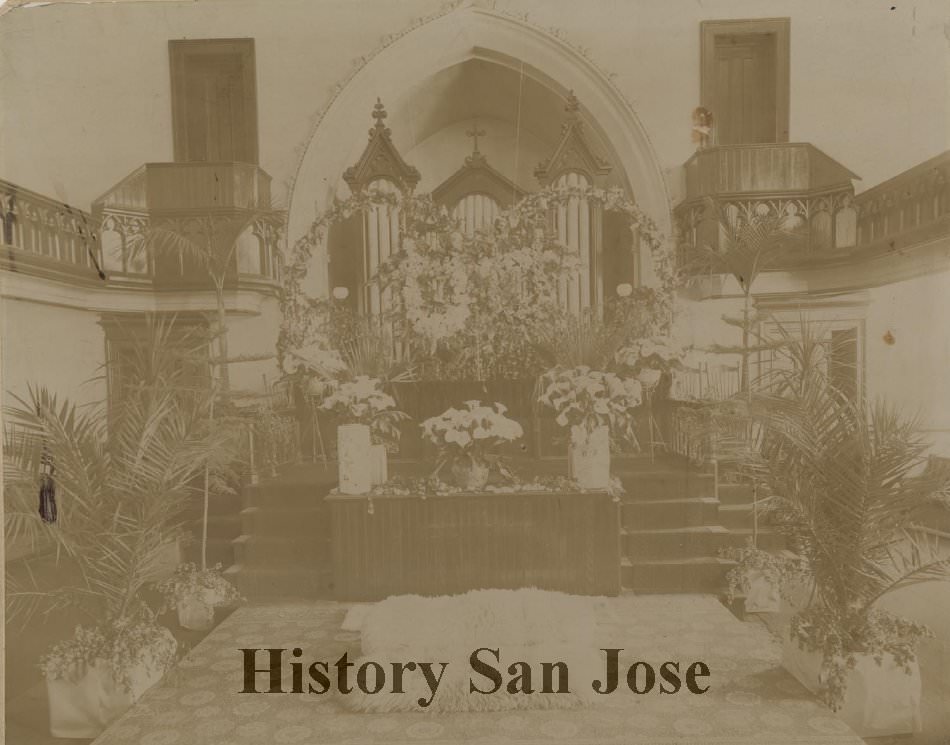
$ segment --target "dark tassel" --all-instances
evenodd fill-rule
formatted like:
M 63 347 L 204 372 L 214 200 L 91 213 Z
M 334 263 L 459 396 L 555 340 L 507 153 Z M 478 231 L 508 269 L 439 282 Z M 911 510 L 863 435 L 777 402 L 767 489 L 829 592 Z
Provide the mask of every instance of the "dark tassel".
M 54 470 L 51 459 L 45 451 L 42 458 L 39 497 L 39 514 L 44 522 L 51 525 L 57 521 L 57 507 L 55 497 L 56 489 L 53 474 Z

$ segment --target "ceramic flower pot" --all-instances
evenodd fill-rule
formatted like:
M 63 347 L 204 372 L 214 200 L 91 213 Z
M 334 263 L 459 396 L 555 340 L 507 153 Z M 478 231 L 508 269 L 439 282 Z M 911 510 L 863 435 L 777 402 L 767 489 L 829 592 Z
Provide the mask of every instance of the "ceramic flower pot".
M 862 738 L 906 734 L 919 732 L 922 724 L 920 707 L 921 699 L 921 681 L 918 662 L 911 662 L 909 674 L 895 662 L 892 655 L 885 654 L 881 666 L 869 655 L 858 654 L 854 668 L 848 672 L 847 686 L 842 707 L 835 713 Z M 814 693 L 822 684 L 821 654 L 800 649 L 797 641 L 790 639 L 786 633 L 782 649 L 782 664 L 800 683 Z
M 130 688 L 126 688 L 115 681 L 110 665 L 104 660 L 98 660 L 72 679 L 46 679 L 49 705 L 50 731 L 54 737 L 67 738 L 95 738 L 114 720 L 120 716 L 152 686 L 160 680 L 166 671 L 163 652 L 176 646 L 175 639 L 167 629 L 163 629 L 163 634 L 152 653 L 146 653 L 145 658 L 130 671 Z
M 209 629 L 213 626 L 215 609 L 215 604 L 208 601 L 208 593 L 202 593 L 182 597 L 177 604 L 177 610 L 179 623 L 183 628 L 200 631 Z
M 388 479 L 388 455 L 385 444 L 371 445 L 371 459 L 373 472 L 372 475 L 372 481 L 373 485 L 384 484 Z
M 571 430 L 571 438 L 568 455 L 569 476 L 583 489 L 607 489 L 610 483 L 610 454 L 609 431 L 606 425 L 600 426 L 591 431 L 582 426 L 574 425 Z
M 469 459 L 458 459 L 450 465 L 450 474 L 455 485 L 466 491 L 477 492 L 484 490 L 490 476 L 490 468 L 488 464 L 480 461 Z
M 744 601 L 744 610 L 748 613 L 770 613 L 779 612 L 781 601 L 778 587 L 770 581 L 763 571 L 756 569 L 750 569 L 745 572 L 744 584 L 748 589 Z
M 339 490 L 341 494 L 365 494 L 372 488 L 373 462 L 372 446 L 369 426 L 361 424 L 349 424 L 338 426 L 337 435 Z

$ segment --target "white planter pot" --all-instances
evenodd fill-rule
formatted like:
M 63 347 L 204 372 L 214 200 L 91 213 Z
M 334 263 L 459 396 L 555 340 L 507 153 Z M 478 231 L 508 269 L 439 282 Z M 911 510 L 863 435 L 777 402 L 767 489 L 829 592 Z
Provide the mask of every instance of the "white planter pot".
M 892 655 L 885 655 L 880 666 L 871 655 L 858 655 L 855 667 L 849 672 L 843 706 L 835 713 L 861 737 L 872 737 L 905 734 L 919 732 L 921 728 L 921 680 L 917 661 L 910 664 L 911 674 L 895 663 Z M 813 692 L 818 690 L 822 682 L 820 653 L 802 650 L 797 642 L 786 637 L 783 642 L 782 664 L 800 683 Z
M 121 715 L 151 687 L 161 679 L 166 671 L 161 661 L 165 659 L 163 652 L 178 646 L 168 629 L 163 629 L 164 634 L 153 655 L 149 655 L 131 671 L 131 685 L 128 691 L 114 680 L 110 667 L 104 660 L 100 660 L 86 669 L 85 673 L 74 682 L 66 679 L 47 679 L 50 725 L 50 732 L 54 737 L 67 738 L 95 738 L 105 729 L 107 725 Z
M 583 489 L 606 489 L 610 483 L 610 447 L 608 426 L 603 425 L 590 432 L 582 426 L 572 426 L 570 443 L 568 453 L 569 476 Z
M 744 601 L 744 610 L 748 613 L 774 613 L 780 611 L 781 599 L 778 587 L 771 582 L 761 570 L 754 569 L 747 572 L 745 578 L 745 584 L 748 588 Z
M 388 479 L 388 454 L 385 445 L 380 444 L 371 446 L 373 471 L 372 476 L 372 485 L 384 484 Z
M 343 494 L 364 494 L 370 491 L 374 472 L 372 448 L 369 426 L 361 424 L 339 425 L 337 433 L 339 491 Z
M 190 595 L 180 599 L 177 604 L 177 611 L 179 623 L 183 628 L 200 631 L 209 629 L 213 626 L 216 603 L 210 601 L 211 591 L 205 591 L 199 595 Z

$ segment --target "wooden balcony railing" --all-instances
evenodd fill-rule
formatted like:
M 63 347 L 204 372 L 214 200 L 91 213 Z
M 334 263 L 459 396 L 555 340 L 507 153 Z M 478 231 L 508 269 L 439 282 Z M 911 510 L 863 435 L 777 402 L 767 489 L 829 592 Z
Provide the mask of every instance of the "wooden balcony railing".
M 720 239 L 719 217 L 752 219 L 756 215 L 785 214 L 787 227 L 795 228 L 798 238 L 785 258 L 770 268 L 785 269 L 831 262 L 851 261 L 922 244 L 944 237 L 950 230 L 950 150 L 855 196 L 851 182 L 855 175 L 810 144 L 796 143 L 718 147 L 699 151 L 685 164 L 686 198 L 673 210 L 680 237 L 680 259 L 688 264 L 695 245 L 718 246 Z
M 8 271 L 17 271 L 98 280 L 99 243 L 94 221 L 89 213 L 0 179 L 0 234 L 3 246 L 1 266 Z
M 858 195 L 854 200 L 857 211 L 857 248 L 860 252 L 891 251 L 947 235 L 950 227 L 950 150 L 922 163 Z

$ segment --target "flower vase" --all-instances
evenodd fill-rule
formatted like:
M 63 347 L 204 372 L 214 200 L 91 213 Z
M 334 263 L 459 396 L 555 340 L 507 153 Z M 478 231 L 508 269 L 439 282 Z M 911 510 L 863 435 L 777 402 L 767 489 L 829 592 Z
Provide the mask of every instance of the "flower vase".
M 177 609 L 179 624 L 185 629 L 201 631 L 210 629 L 213 625 L 215 610 L 214 603 L 208 602 L 206 593 L 201 595 L 197 594 L 190 594 L 180 598 L 177 604 Z
M 50 733 L 56 738 L 95 738 L 114 720 L 120 716 L 166 673 L 166 668 L 158 662 L 162 657 L 161 650 L 174 648 L 178 645 L 167 628 L 155 646 L 130 672 L 130 685 L 128 689 L 116 682 L 109 664 L 106 660 L 100 659 L 89 665 L 80 676 L 78 669 L 72 678 L 46 678 L 49 708 Z
M 450 467 L 450 474 L 455 485 L 468 492 L 478 492 L 483 491 L 488 482 L 490 475 L 490 468 L 488 464 L 476 459 L 467 458 L 455 460 Z
M 388 455 L 386 447 L 384 444 L 371 445 L 372 454 L 371 459 L 373 472 L 372 477 L 372 485 L 384 484 L 388 479 Z
M 360 424 L 346 424 L 338 427 L 337 434 L 339 489 L 340 494 L 365 494 L 373 487 L 373 461 L 372 444 L 368 425 Z
M 918 662 L 914 660 L 908 663 L 909 673 L 888 653 L 884 653 L 880 665 L 870 654 L 856 654 L 855 666 L 847 672 L 846 687 L 841 708 L 836 712 L 837 716 L 851 727 L 858 736 L 864 738 L 914 733 L 921 731 L 921 680 Z M 821 653 L 803 649 L 786 633 L 782 647 L 782 666 L 806 688 L 814 694 L 824 681 Z
M 569 476 L 583 489 L 607 489 L 610 484 L 610 453 L 609 430 L 605 424 L 590 430 L 581 425 L 573 425 L 571 431 L 571 438 L 568 455 Z

